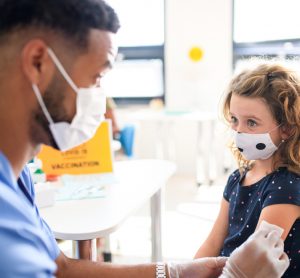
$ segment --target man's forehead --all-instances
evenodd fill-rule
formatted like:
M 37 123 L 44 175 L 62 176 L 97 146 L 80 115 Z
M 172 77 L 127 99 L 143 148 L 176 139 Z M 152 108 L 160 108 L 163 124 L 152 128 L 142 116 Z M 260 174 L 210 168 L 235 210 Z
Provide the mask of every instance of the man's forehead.
M 92 30 L 89 36 L 89 41 L 88 50 L 82 55 L 86 58 L 86 62 L 92 64 L 95 69 L 100 70 L 110 69 L 112 67 L 116 57 L 118 49 L 115 38 L 115 34 L 107 31 L 96 30 Z
M 104 55 L 102 54 L 107 53 L 112 56 L 116 56 L 117 54 L 118 47 L 115 34 L 108 31 L 98 30 L 94 29 L 90 31 L 89 40 L 89 52 L 94 53 L 100 55 Z

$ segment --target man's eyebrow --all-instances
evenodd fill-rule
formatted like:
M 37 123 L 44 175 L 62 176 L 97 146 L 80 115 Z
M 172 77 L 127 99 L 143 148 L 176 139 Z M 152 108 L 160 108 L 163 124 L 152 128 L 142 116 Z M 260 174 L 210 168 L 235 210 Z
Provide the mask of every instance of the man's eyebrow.
M 108 69 L 112 69 L 113 67 L 113 62 L 111 60 L 107 60 L 103 65 L 102 67 Z

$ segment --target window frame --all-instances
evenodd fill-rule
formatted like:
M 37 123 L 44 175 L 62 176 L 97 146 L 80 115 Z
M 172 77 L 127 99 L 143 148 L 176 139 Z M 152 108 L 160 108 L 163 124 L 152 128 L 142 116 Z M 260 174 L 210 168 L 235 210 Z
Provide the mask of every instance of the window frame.
M 163 69 L 162 75 L 163 87 L 163 92 L 162 96 L 152 97 L 112 97 L 118 106 L 137 105 L 147 105 L 153 99 L 161 99 L 165 104 L 166 92 L 166 84 L 165 79 L 166 81 L 165 64 L 165 52 L 166 30 L 166 0 L 160 0 L 163 2 L 164 16 L 164 41 L 162 45 L 135 46 L 124 46 L 120 45 L 118 53 L 122 60 L 144 60 L 157 59 L 161 60 Z
M 233 70 L 238 60 L 248 59 L 256 57 L 261 58 L 274 58 L 279 57 L 288 59 L 299 58 L 300 56 L 300 38 L 291 39 L 275 40 L 264 41 L 250 42 L 235 42 L 234 39 L 235 19 L 234 21 L 235 15 L 234 13 L 235 9 L 235 1 L 239 0 L 232 0 L 232 38 L 233 60 Z M 291 42 L 292 48 L 287 47 Z

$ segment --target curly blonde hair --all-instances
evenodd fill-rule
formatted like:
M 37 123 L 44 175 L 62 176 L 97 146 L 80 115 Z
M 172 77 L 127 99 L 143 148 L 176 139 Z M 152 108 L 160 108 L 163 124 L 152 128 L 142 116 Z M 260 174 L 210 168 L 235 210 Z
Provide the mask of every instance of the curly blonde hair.
M 227 122 L 230 122 L 230 102 L 233 94 L 251 98 L 262 98 L 269 107 L 274 118 L 280 127 L 289 131 L 290 135 L 288 139 L 282 144 L 278 148 L 276 159 L 273 164 L 273 171 L 279 167 L 287 167 L 288 170 L 300 175 L 300 79 L 296 72 L 288 69 L 278 63 L 264 63 L 251 70 L 245 70 L 232 79 L 226 94 L 223 106 L 223 113 Z M 252 162 L 245 160 L 233 143 L 231 149 L 238 163 L 239 168 L 242 172 L 247 168 L 251 168 Z

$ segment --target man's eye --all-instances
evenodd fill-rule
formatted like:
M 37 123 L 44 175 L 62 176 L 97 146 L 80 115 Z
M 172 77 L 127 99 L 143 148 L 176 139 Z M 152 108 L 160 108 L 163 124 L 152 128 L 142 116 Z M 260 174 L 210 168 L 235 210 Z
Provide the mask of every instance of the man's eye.
M 95 79 L 95 86 L 100 86 L 101 81 L 103 77 L 103 74 L 100 74 L 96 76 Z
M 257 123 L 253 120 L 249 119 L 251 120 L 248 120 L 248 125 L 249 127 L 253 127 L 257 126 Z

